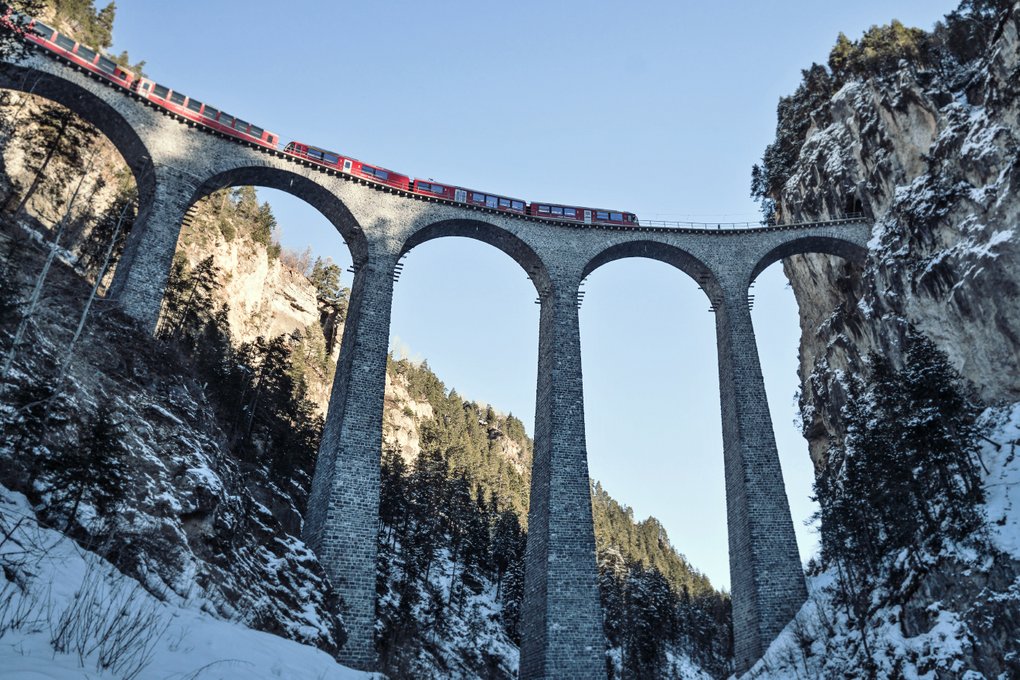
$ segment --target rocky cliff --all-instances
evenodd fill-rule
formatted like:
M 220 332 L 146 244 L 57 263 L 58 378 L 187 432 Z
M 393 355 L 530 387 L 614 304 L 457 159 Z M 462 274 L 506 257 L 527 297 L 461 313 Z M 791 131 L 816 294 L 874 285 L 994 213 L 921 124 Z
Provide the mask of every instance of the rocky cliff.
M 1020 309 L 1016 304 L 1020 266 L 1020 154 L 1020 108 L 1016 99 L 1020 84 L 1020 16 L 1015 5 L 995 26 L 987 49 L 971 61 L 953 67 L 902 62 L 888 73 L 850 79 L 810 114 L 810 124 L 789 177 L 777 198 L 780 212 L 795 219 L 838 217 L 849 208 L 863 211 L 875 224 L 867 266 L 862 271 L 834 257 L 812 255 L 790 258 L 783 263 L 799 304 L 802 334 L 800 358 L 803 421 L 815 463 L 820 463 L 829 437 L 841 435 L 840 410 L 845 402 L 844 375 L 861 370 L 870 351 L 898 359 L 903 334 L 910 323 L 935 341 L 988 404 L 1020 400 Z
M 1020 274 L 1020 103 L 1020 4 L 1012 0 L 967 0 L 929 32 L 893 24 L 873 27 L 855 42 L 841 35 L 826 66 L 812 65 L 798 91 L 780 102 L 777 136 L 753 174 L 752 191 L 783 219 L 810 220 L 861 212 L 875 224 L 867 258 L 862 268 L 825 255 L 797 256 L 783 262 L 800 308 L 801 419 L 820 478 L 846 483 L 849 468 L 866 455 L 847 428 L 860 404 L 860 388 L 883 358 L 893 370 L 907 370 L 905 355 L 913 329 L 932 341 L 970 385 L 984 413 L 977 423 L 981 445 L 974 463 L 982 482 L 976 527 L 951 539 L 935 531 L 934 549 L 921 540 L 897 553 L 880 556 L 873 571 L 850 578 L 838 546 L 824 547 L 834 528 L 823 526 L 823 555 L 810 580 L 811 599 L 748 677 L 927 677 L 948 678 L 1013 677 L 1018 672 L 1016 633 L 1020 620 L 1020 553 L 1015 540 L 1020 524 L 1013 497 L 1020 474 L 1015 455 L 1020 394 L 1020 316 L 1016 304 Z M 902 443 L 894 437 L 880 447 L 894 457 Z M 911 416 L 891 424 L 906 432 Z M 888 480 L 870 478 L 873 487 Z

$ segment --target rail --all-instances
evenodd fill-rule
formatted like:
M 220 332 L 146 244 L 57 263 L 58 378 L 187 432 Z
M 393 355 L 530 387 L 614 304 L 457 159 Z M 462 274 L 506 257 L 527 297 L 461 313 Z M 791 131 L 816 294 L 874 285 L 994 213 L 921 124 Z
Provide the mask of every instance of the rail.
M 728 230 L 786 228 L 861 222 L 866 216 L 862 213 L 851 213 L 839 218 L 796 222 L 763 223 L 759 221 L 755 222 L 700 222 L 657 220 L 640 220 L 640 227 L 650 227 L 707 230 L 715 230 L 719 231 Z

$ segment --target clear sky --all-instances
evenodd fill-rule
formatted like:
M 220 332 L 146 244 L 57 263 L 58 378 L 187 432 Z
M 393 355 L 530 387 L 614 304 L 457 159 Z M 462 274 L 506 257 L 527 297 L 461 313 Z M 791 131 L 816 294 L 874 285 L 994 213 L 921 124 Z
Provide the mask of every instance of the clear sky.
M 957 4 L 952 0 L 758 1 L 704 0 L 513 2 L 352 2 L 348 0 L 174 0 L 117 0 L 114 52 L 127 49 L 154 79 L 292 139 L 336 150 L 401 172 L 517 197 L 633 211 L 641 218 L 740 221 L 758 218 L 748 194 L 750 168 L 774 136 L 776 100 L 796 89 L 802 68 L 825 60 L 840 30 L 855 39 L 869 26 L 895 19 L 926 28 Z M 658 262 L 626 259 L 600 268 L 588 279 L 581 321 L 588 450 L 591 474 L 640 518 L 652 514 L 662 519 L 675 546 L 720 587 L 729 583 L 714 320 L 702 293 L 685 275 Z M 538 314 L 533 286 L 508 256 L 477 242 L 451 238 L 430 242 L 412 250 L 395 291 L 391 346 L 428 362 L 444 381 L 463 395 L 517 414 L 530 428 L 534 417 Z M 754 319 L 773 418 L 803 558 L 814 552 L 817 539 L 802 523 L 814 512 L 809 498 L 812 474 L 806 444 L 794 426 L 798 327 L 795 303 L 777 263 L 758 278 Z M 284 245 L 300 250 L 308 245 L 348 266 L 351 258 L 333 229 L 317 212 L 283 193 L 262 190 L 279 217 Z

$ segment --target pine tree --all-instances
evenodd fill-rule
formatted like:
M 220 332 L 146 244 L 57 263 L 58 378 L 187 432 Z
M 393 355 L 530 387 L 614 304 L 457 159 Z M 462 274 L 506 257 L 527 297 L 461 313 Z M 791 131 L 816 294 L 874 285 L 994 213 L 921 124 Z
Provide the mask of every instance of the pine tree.
M 603 626 L 609 647 L 619 647 L 623 641 L 623 635 L 626 625 L 626 597 L 625 592 L 628 575 L 628 570 L 625 560 L 616 548 L 608 548 L 598 552 L 599 589 L 603 615 Z
M 493 531 L 493 536 L 491 542 L 491 559 L 493 566 L 496 571 L 497 597 L 501 597 L 504 577 L 514 561 L 521 559 L 524 536 L 516 514 L 507 508 L 499 512 Z
M 505 575 L 502 596 L 502 623 L 510 639 L 517 644 L 520 644 L 521 637 L 520 632 L 520 621 L 524 596 L 525 563 L 522 549 L 519 558 L 511 561 Z
M 49 402 L 56 397 L 57 391 L 55 383 L 43 376 L 38 376 L 33 381 L 11 385 L 0 384 L 0 391 L 6 403 L 11 407 L 10 412 L 0 423 L 0 432 L 5 443 L 10 445 L 12 454 L 16 456 L 30 455 L 43 440 L 53 421 Z M 38 457 L 33 457 L 33 461 L 39 461 Z
M 11 324 L 20 318 L 20 311 L 24 304 L 23 292 L 16 267 L 25 244 L 19 239 L 10 238 L 6 246 L 4 256 L 0 263 L 0 326 Z M 6 342 L 0 342 L 0 348 L 6 347 Z M 0 340 L 7 340 L 0 336 Z
M 622 634 L 623 644 L 622 651 L 624 678 L 661 677 L 665 664 L 666 641 L 674 638 L 676 606 L 675 598 L 661 573 L 654 569 L 647 570 L 638 565 L 633 565 L 627 578 L 625 628 Z
M 871 373 L 867 380 L 857 380 L 844 412 L 846 437 L 830 447 L 827 466 L 818 477 L 815 485 L 822 523 L 822 556 L 826 563 L 836 564 L 842 600 L 861 623 L 872 607 L 870 590 L 888 571 L 891 557 L 905 553 L 912 561 L 918 561 L 923 553 L 938 554 L 946 538 L 960 540 L 981 524 L 978 508 L 982 498 L 977 458 L 977 407 L 968 396 L 970 392 L 941 351 L 928 339 L 911 329 L 904 338 L 904 367 L 896 370 L 884 356 L 870 356 Z
M 44 460 L 42 466 L 44 478 L 63 503 L 71 503 L 65 532 L 76 520 L 78 510 L 86 495 L 101 515 L 109 516 L 120 501 L 123 491 L 125 446 L 123 442 L 123 426 L 115 420 L 108 406 L 102 405 L 87 424 L 80 441 L 64 448 L 55 456 Z
M 219 270 L 214 263 L 214 257 L 210 255 L 204 259 L 190 272 L 183 257 L 176 257 L 172 267 L 164 300 L 163 317 L 159 323 L 161 336 L 175 339 L 189 345 L 189 339 L 197 336 L 214 310 L 212 294 L 219 286 Z
M 108 267 L 114 265 L 119 259 L 137 214 L 136 193 L 133 188 L 117 193 L 113 201 L 103 212 L 96 216 L 93 224 L 79 244 L 79 263 L 87 274 L 94 277 L 98 275 L 105 261 L 111 241 L 113 241 Z
M 94 142 L 98 135 L 97 129 L 63 106 L 52 104 L 46 104 L 30 116 L 28 123 L 37 133 L 23 137 L 21 142 L 24 152 L 37 163 L 32 180 L 15 210 L 15 216 L 22 213 L 45 179 L 50 179 L 53 205 L 62 206 L 66 187 L 85 167 Z M 48 171 L 55 160 L 60 162 L 73 171 L 49 176 Z
M 383 451 L 380 484 L 380 519 L 385 529 L 387 543 L 393 546 L 396 538 L 396 529 L 405 519 L 409 509 L 407 495 L 407 466 L 399 452 L 392 449 Z

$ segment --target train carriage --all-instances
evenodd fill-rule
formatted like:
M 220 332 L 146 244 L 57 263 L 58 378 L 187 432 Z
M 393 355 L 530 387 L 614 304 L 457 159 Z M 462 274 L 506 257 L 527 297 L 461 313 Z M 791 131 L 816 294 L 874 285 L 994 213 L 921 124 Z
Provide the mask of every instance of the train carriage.
M 622 226 L 638 226 L 639 222 L 635 214 L 627 212 L 533 202 L 529 206 L 529 214 L 543 219 L 576 221 L 586 224 L 602 224 Z
M 4 17 L 4 23 L 12 27 L 16 25 L 23 29 L 25 39 L 48 50 L 82 68 L 102 77 L 128 90 L 136 79 L 133 73 L 125 69 L 106 56 L 78 42 L 40 21 L 19 13 L 12 13 Z
M 527 203 L 520 199 L 486 193 L 465 188 L 437 183 L 431 180 L 414 179 L 413 192 L 423 195 L 434 196 L 462 203 L 498 210 L 520 214 L 527 214 Z
M 520 214 L 527 214 L 527 205 L 525 201 L 518 199 L 471 190 L 464 190 L 467 204 L 481 206 L 492 209 Z
M 275 150 L 279 142 L 279 136 L 273 133 L 170 88 L 145 78 L 139 78 L 135 83 L 134 90 L 141 96 L 160 106 L 194 122 L 232 136 L 256 143 Z
M 364 163 L 355 159 L 345 158 L 343 170 L 352 174 L 367 178 L 371 180 L 397 188 L 405 191 L 410 189 L 411 180 L 409 176 L 405 175 L 377 166 Z M 347 167 L 349 162 L 350 167 Z
M 301 157 L 319 164 L 335 168 L 346 173 L 362 177 L 403 190 L 409 190 L 411 182 L 409 177 L 378 166 L 367 164 L 352 158 L 344 156 L 335 152 L 298 142 L 292 141 L 287 144 L 284 151 L 290 154 Z
M 437 183 L 432 180 L 423 180 L 417 178 L 413 180 L 412 191 L 415 193 L 427 196 L 432 196 L 453 201 L 466 202 L 466 190 L 462 188 L 444 184 Z

